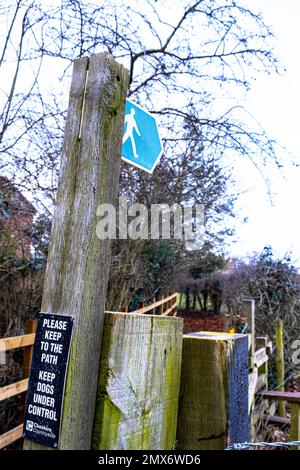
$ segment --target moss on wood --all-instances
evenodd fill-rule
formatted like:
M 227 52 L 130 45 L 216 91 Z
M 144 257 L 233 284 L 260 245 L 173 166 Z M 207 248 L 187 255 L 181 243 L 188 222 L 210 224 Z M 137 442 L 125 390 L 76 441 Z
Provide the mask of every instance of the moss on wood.
M 129 449 L 172 449 L 176 438 L 176 431 L 180 375 L 183 319 L 162 317 L 147 315 L 115 314 L 106 314 L 101 357 L 101 364 L 105 363 L 107 367 L 100 367 L 97 402 L 94 424 L 93 443 L 93 449 Z M 106 406 L 108 397 L 114 408 Z M 112 419 L 114 423 L 112 432 L 111 427 Z

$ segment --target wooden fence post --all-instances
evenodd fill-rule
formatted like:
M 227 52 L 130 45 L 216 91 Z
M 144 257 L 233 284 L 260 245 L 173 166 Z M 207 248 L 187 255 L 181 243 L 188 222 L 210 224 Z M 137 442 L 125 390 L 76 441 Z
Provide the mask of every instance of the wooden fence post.
M 177 435 L 178 448 L 186 450 L 222 450 L 233 443 L 249 441 L 248 392 L 248 335 L 235 334 L 199 332 L 183 336 L 183 347 Z
M 291 419 L 290 440 L 292 441 L 300 441 L 300 404 L 298 403 L 291 403 Z M 296 450 L 300 450 L 300 446 L 295 446 L 297 447 L 291 447 L 291 449 Z
M 162 316 L 113 313 L 106 313 L 104 327 L 96 410 L 94 423 L 93 444 L 93 449 L 112 450 L 170 450 L 175 446 L 180 378 L 183 322 L 182 318 L 170 318 Z
M 42 305 L 42 312 L 73 316 L 74 323 L 63 405 L 59 449 L 90 449 L 95 406 L 106 293 L 111 251 L 111 240 L 101 240 L 96 236 L 97 208 L 104 203 L 115 204 L 118 187 L 124 119 L 124 111 L 128 80 L 128 72 L 107 53 L 101 53 L 75 60 L 69 100 L 69 106 L 64 139 L 61 170 L 47 266 L 45 278 Z M 43 449 L 41 445 L 25 440 L 25 449 Z
M 252 370 L 254 367 L 254 355 L 256 346 L 255 343 L 255 300 L 253 299 L 245 299 L 243 303 L 244 305 L 245 316 L 247 317 L 248 330 L 247 332 L 251 334 L 251 345 L 249 351 L 249 366 Z
M 285 380 L 284 361 L 283 334 L 283 327 L 282 320 L 277 320 L 276 323 L 276 371 L 278 390 L 284 392 L 285 387 L 284 382 Z M 286 409 L 284 401 L 279 401 L 278 408 L 278 415 L 282 417 L 286 415 Z
M 32 358 L 33 350 L 33 346 L 29 346 L 25 348 L 24 352 L 23 369 L 22 378 L 24 379 L 29 377 L 30 367 Z M 37 328 L 37 320 L 29 320 L 26 325 L 26 334 L 28 334 L 35 333 Z

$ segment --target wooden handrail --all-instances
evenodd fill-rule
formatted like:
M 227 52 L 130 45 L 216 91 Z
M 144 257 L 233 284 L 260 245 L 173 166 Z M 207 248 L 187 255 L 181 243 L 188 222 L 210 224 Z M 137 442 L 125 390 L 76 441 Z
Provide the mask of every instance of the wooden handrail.
M 137 314 L 143 314 L 147 312 L 152 310 L 157 307 L 174 299 L 175 298 L 177 298 L 177 293 L 175 293 L 163 299 L 151 304 L 150 305 L 134 311 L 128 313 Z
M 9 431 L 4 434 L 0 435 L 0 449 L 2 449 L 5 447 L 21 438 L 23 433 L 23 423 Z
M 278 415 L 271 415 L 263 414 L 263 418 L 267 421 L 267 423 L 273 424 L 290 425 L 290 418 L 277 416 Z
M 176 308 L 177 304 L 175 303 L 163 313 L 162 312 L 161 316 L 167 316 Z
M 155 309 L 155 308 L 172 300 L 175 298 L 177 298 L 177 293 L 175 293 L 171 295 L 153 303 L 145 307 L 140 308 L 136 310 L 128 312 L 128 313 L 133 314 L 143 314 L 150 311 Z M 105 311 L 105 313 L 123 313 L 125 312 L 113 311 Z M 164 315 L 166 314 L 164 311 Z
M 22 380 L 0 388 L 0 401 L 7 399 L 24 392 L 28 389 L 28 379 L 24 379 Z
M 35 333 L 30 333 L 32 334 L 28 334 L 19 336 L 4 338 L 0 339 L 0 351 L 4 351 L 16 349 L 24 347 L 33 345 L 34 343 L 35 337 Z

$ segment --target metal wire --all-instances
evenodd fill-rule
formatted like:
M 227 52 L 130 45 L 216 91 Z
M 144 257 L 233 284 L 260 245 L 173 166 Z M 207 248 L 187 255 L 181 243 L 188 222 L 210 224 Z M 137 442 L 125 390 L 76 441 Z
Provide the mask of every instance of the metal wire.
M 250 443 L 246 442 L 242 443 L 235 443 L 224 449 L 226 450 L 247 450 L 251 448 L 252 447 L 266 447 L 264 446 L 273 447 L 285 447 L 296 446 L 300 446 L 300 441 L 282 442 L 278 441 L 280 442 L 271 442 L 273 443 L 267 442 L 262 442 Z

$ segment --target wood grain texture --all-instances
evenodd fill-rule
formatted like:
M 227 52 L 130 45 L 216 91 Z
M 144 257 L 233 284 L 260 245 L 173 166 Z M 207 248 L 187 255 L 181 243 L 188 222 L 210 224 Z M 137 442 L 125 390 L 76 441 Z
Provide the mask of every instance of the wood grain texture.
M 74 316 L 74 325 L 66 383 L 61 426 L 59 449 L 90 449 L 93 417 L 94 413 L 104 314 L 104 307 L 109 269 L 111 245 L 109 240 L 99 240 L 96 235 L 97 207 L 103 203 L 115 203 L 118 186 L 124 118 L 124 111 L 128 82 L 128 72 L 106 53 L 75 60 L 69 100 L 69 106 L 64 139 L 60 178 L 43 293 L 42 312 Z M 37 449 L 43 446 L 25 441 L 25 448 Z
M 300 392 L 290 392 L 270 391 L 265 391 L 257 393 L 261 396 L 261 397 L 280 401 L 287 401 L 291 403 L 296 403 L 300 404 Z
M 110 313 L 106 315 L 105 320 L 95 419 L 94 425 L 93 444 L 94 449 L 118 450 L 123 449 L 165 450 L 170 449 L 175 445 L 181 361 L 183 322 L 181 318 L 171 318 L 157 316 Z
M 229 445 L 235 442 L 245 442 L 248 438 L 249 428 L 248 405 L 248 340 L 247 335 L 220 333 L 208 333 L 203 332 L 183 336 L 183 350 L 180 394 L 177 433 L 178 448 L 188 450 L 222 450 Z

